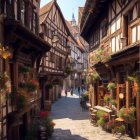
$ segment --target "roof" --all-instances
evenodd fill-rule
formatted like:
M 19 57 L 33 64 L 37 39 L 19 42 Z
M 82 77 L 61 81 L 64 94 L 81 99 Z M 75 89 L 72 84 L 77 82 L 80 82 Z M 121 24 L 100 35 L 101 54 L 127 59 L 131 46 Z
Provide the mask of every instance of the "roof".
M 77 30 L 71 25 L 70 21 L 65 20 L 67 25 L 69 29 L 72 34 L 79 33 L 78 30 Z
M 80 24 L 82 16 L 84 9 L 84 7 L 79 7 L 78 10 L 78 25 L 80 28 Z
M 71 34 L 66 24 L 65 19 L 59 6 L 60 5 L 58 5 L 56 0 L 53 0 L 47 4 L 40 9 L 40 11 L 39 16 L 40 14 L 39 21 L 41 25 L 45 20 L 46 19 L 48 14 L 54 4 L 56 7 L 57 7 L 63 22 L 66 30 L 69 35 Z
M 52 1 L 48 3 L 41 8 L 40 7 L 39 15 L 40 17 L 39 16 L 40 22 L 40 23 L 44 22 L 45 19 L 52 6 L 54 1 Z
M 101 15 L 104 11 L 102 10 L 106 10 L 106 4 L 111 0 L 86 0 L 85 6 L 83 12 L 83 14 L 81 20 L 80 26 L 81 34 L 84 38 L 85 39 L 87 40 L 88 36 L 89 35 L 91 31 L 91 27 L 93 27 L 96 22 L 97 24 L 97 20 L 101 17 Z
M 74 39 L 76 40 L 77 44 L 78 46 L 79 44 L 79 48 L 83 51 L 86 51 L 86 48 L 88 45 L 80 35 L 79 31 L 74 28 L 71 24 L 70 21 L 65 20 L 68 27 L 71 33 L 72 34 Z M 75 38 L 74 37 L 75 34 L 79 34 L 77 36 L 79 37 Z

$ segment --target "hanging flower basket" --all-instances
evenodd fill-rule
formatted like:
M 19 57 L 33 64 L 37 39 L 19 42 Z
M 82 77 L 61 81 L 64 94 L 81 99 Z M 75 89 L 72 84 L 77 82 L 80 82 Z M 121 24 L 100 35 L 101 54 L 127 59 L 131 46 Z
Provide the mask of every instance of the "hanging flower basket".
M 25 66 L 23 66 L 19 68 L 19 72 L 23 74 L 26 74 L 30 72 L 30 68 Z
M 28 82 L 26 86 L 27 86 L 27 90 L 30 92 L 34 92 L 39 89 L 39 85 L 38 81 L 34 80 L 30 80 L 32 81 Z
M 112 90 L 115 89 L 116 85 L 114 84 L 116 83 L 110 82 L 109 83 L 107 86 L 108 90 Z
M 105 102 L 108 103 L 110 102 L 112 98 L 111 95 L 112 94 L 105 94 L 104 99 Z

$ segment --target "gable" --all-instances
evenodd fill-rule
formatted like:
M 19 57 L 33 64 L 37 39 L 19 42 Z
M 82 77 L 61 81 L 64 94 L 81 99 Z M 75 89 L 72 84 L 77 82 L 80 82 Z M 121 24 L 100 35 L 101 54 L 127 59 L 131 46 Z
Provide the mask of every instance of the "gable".
M 70 32 L 65 22 L 65 20 L 62 14 L 61 10 L 56 2 L 54 2 L 51 8 L 48 13 L 48 14 L 45 19 L 45 22 L 47 22 L 51 24 L 53 26 L 57 27 L 58 31 L 59 29 L 61 33 L 62 32 L 66 35 L 70 35 Z

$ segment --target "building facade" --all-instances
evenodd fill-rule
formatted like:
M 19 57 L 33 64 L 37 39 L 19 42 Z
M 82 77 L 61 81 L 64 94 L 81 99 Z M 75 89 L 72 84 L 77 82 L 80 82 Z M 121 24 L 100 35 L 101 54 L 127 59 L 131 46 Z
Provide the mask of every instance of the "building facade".
M 56 1 L 52 1 L 40 9 L 40 34 L 45 41 L 50 43 L 52 47 L 50 51 L 51 52 L 46 53 L 42 59 L 41 63 L 40 64 L 40 70 L 39 68 L 40 73 L 40 77 L 41 81 L 43 81 L 42 85 L 43 91 L 43 99 L 42 99 L 45 104 L 46 101 L 46 104 L 51 101 L 52 102 L 58 99 L 58 97 L 60 97 L 61 92 L 64 85 L 63 84 L 65 77 L 66 79 L 67 73 L 66 68 L 68 68 L 68 64 L 69 60 L 68 58 L 69 52 L 69 48 L 67 47 L 68 39 L 69 35 L 70 37 L 70 33 L 66 24 L 63 16 L 59 6 L 58 5 Z M 44 80 L 41 79 L 43 78 Z
M 38 70 L 42 55 L 46 52 L 50 50 L 51 46 L 39 37 L 39 8 L 40 2 L 36 0 L 25 1 L 23 0 L 14 0 L 10 1 L 2 0 L 0 3 L 0 63 L 0 77 L 1 85 L 0 83 L 1 88 L 0 99 L 0 139 L 3 140 L 15 140 L 15 139 L 19 140 L 24 139 L 26 135 L 31 123 L 32 123 L 33 117 L 40 109 L 40 97 L 39 93 L 40 93 L 38 86 L 39 86 L 37 75 Z M 35 90 L 31 89 L 33 82 L 35 86 Z
M 71 86 L 77 88 L 77 87 L 82 85 L 82 83 L 85 84 L 85 70 L 87 69 L 88 65 L 88 45 L 86 41 L 80 36 L 78 24 L 77 26 L 76 21 L 74 15 L 72 16 L 72 20 L 68 22 L 67 20 L 66 22 L 68 27 L 72 35 L 72 36 L 71 40 L 74 42 L 70 41 L 70 42 L 69 46 L 70 44 L 71 55 L 72 65 L 71 63 L 72 69 L 73 71 L 71 75 L 71 80 L 74 82 L 70 82 L 74 84 Z
M 135 75 L 136 78 L 139 79 L 140 63 L 140 55 L 139 57 L 140 51 L 140 1 L 136 0 L 130 1 L 132 0 L 99 0 L 97 1 L 87 0 L 83 13 L 81 21 L 81 34 L 84 38 L 90 45 L 90 67 L 98 72 L 101 80 L 94 84 L 94 92 L 92 102 L 92 106 L 99 105 L 104 105 L 103 101 L 105 93 L 108 92 L 103 85 L 110 83 L 108 82 L 113 82 L 117 85 L 114 91 L 114 98 L 117 102 L 117 112 L 123 107 L 129 108 L 134 105 L 136 109 L 136 115 L 135 113 L 136 120 L 133 125 L 134 130 L 129 128 L 129 134 L 134 137 L 140 136 L 140 99 L 139 82 L 134 80 L 134 82 L 128 80 L 130 75 Z

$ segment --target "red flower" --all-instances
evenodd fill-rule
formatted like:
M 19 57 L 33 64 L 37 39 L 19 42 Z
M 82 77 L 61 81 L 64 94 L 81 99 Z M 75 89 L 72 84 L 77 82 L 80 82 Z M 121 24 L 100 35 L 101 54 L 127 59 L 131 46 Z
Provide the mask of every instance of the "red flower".
M 44 112 L 40 112 L 39 115 L 40 117 L 45 118 L 49 116 L 49 112 L 45 111 Z
M 108 119 L 109 117 L 109 115 L 108 114 L 104 114 L 103 117 L 104 119 Z

